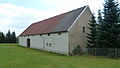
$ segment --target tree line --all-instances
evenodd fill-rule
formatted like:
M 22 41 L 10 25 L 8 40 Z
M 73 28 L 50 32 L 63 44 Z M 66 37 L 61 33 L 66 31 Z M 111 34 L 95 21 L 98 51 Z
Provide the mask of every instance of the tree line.
M 0 32 L 0 43 L 16 43 L 17 39 L 16 37 L 16 33 L 14 32 L 11 33 L 10 30 L 6 33 L 6 35 L 2 32 Z
M 120 48 L 120 10 L 119 3 L 114 0 L 105 0 L 105 3 L 103 5 L 104 7 L 102 11 L 100 10 L 98 10 L 98 16 L 96 21 L 96 19 L 93 13 L 93 15 L 92 15 L 89 25 L 90 33 L 86 34 L 89 36 L 87 36 L 88 40 L 87 39 L 88 43 L 88 47 L 93 48 Z

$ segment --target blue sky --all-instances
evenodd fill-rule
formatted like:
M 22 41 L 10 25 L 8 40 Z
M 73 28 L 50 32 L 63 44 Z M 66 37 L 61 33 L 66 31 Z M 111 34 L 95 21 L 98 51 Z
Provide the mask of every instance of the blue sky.
M 97 14 L 98 9 L 103 7 L 102 5 L 104 1 L 105 0 L 0 0 L 0 22 L 1 20 L 0 25 L 0 31 L 4 32 L 5 34 L 8 30 L 15 31 L 17 35 L 17 36 L 27 28 L 30 24 L 35 22 L 40 21 L 47 18 L 60 14 L 74 9 L 87 5 L 89 5 L 92 12 L 96 13 Z M 120 0 L 119 1 L 120 3 Z

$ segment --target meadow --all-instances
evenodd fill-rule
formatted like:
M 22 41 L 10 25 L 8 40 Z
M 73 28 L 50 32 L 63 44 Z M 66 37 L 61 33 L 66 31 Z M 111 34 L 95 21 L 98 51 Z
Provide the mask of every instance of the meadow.
M 120 68 L 120 60 L 118 60 L 102 57 L 97 57 L 85 55 L 79 56 L 70 56 L 62 55 L 58 54 L 45 51 L 37 50 L 35 49 L 22 47 L 17 44 L 0 44 L 0 68 Z

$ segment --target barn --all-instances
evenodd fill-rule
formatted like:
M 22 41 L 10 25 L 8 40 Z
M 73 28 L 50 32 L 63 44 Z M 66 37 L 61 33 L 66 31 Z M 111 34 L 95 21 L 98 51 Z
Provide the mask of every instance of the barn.
M 73 50 L 77 47 L 79 46 L 81 51 L 81 52 L 85 52 L 86 50 L 87 42 L 87 38 L 86 37 L 88 32 L 89 34 L 89 28 L 88 30 L 89 25 L 88 24 L 91 18 L 92 14 L 90 10 L 89 6 L 83 6 L 83 7 L 67 12 L 50 18 L 40 21 L 36 22 L 32 24 L 20 34 L 18 38 L 19 38 L 19 45 L 22 46 L 30 48 L 32 48 L 48 51 L 54 52 L 62 54 L 64 54 L 68 55 L 73 54 Z

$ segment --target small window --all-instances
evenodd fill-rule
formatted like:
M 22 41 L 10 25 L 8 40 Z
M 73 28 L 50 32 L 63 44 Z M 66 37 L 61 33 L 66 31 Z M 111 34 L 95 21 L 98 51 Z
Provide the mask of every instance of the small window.
M 51 43 L 49 43 L 49 47 L 51 47 Z
M 58 35 L 61 35 L 61 33 L 58 33 Z
M 46 46 L 48 46 L 48 43 L 46 43 Z
M 42 34 L 39 35 L 42 36 Z
M 50 36 L 50 34 L 47 35 Z
M 84 33 L 85 31 L 85 27 L 82 27 L 83 31 Z

